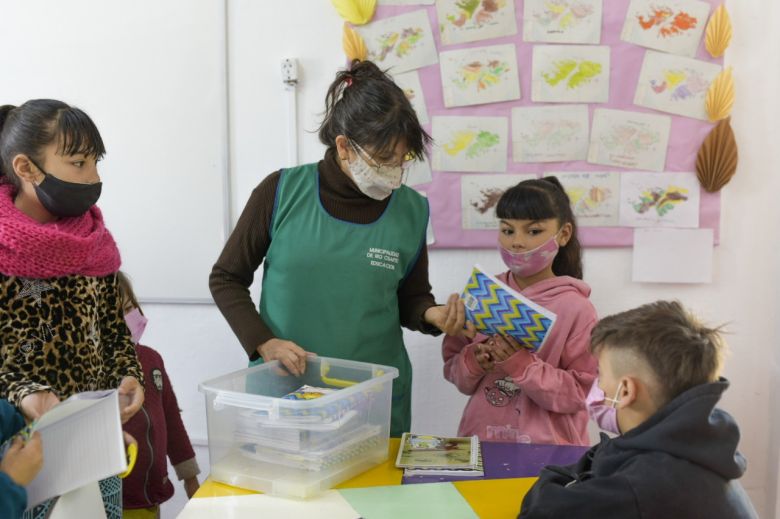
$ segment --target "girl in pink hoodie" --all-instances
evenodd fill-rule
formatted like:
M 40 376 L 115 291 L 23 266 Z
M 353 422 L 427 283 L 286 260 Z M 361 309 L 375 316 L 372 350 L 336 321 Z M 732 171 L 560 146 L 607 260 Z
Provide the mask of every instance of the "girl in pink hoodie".
M 589 351 L 590 332 L 597 320 L 596 312 L 589 300 L 590 287 L 582 281 L 581 248 L 576 235 L 576 221 L 567 196 L 556 176 L 522 182 L 506 191 L 497 204 L 496 213 L 500 220 L 499 251 L 509 270 L 497 278 L 558 316 L 542 349 L 537 354 L 523 349 L 511 337 L 477 335 L 474 339 L 446 336 L 443 342 L 444 376 L 463 393 L 471 396 L 461 420 L 458 432 L 460 436 L 477 435 L 481 440 L 549 444 L 588 445 L 586 397 L 596 375 L 597 364 Z

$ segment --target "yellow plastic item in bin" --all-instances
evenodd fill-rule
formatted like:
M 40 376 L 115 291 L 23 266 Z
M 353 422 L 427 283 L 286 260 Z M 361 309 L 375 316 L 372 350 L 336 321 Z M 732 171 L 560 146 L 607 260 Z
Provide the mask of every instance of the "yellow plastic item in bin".
M 320 367 L 320 373 L 322 381 L 331 386 L 343 388 L 352 386 L 358 383 L 357 381 L 352 381 L 334 378 L 326 377 L 330 370 L 330 364 L 323 360 Z
M 322 381 L 331 386 L 343 388 L 352 386 L 358 383 L 357 381 L 351 381 L 347 380 L 328 377 L 327 376 L 330 370 L 330 364 L 323 360 L 320 367 L 320 373 Z M 385 371 L 378 369 L 373 375 L 373 377 L 379 377 L 383 375 Z

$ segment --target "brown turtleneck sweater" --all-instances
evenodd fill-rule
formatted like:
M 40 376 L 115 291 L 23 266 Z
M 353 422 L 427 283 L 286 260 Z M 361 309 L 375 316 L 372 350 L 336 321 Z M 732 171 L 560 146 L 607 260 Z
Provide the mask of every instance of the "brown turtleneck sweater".
M 259 314 L 249 292 L 255 273 L 265 257 L 271 242 L 270 232 L 276 192 L 281 172 L 277 171 L 265 178 L 253 191 L 236 225 L 210 275 L 209 285 L 214 300 L 252 361 L 257 358 L 257 347 L 275 337 Z M 390 198 L 378 201 L 365 196 L 341 169 L 335 151 L 329 149 L 323 160 L 318 163 L 320 198 L 325 209 L 333 217 L 353 223 L 366 224 L 376 221 L 385 210 Z M 427 248 L 423 247 L 417 261 L 397 291 L 401 326 L 428 334 L 438 335 L 439 330 L 423 320 L 424 311 L 435 304 L 428 278 L 428 265 Z

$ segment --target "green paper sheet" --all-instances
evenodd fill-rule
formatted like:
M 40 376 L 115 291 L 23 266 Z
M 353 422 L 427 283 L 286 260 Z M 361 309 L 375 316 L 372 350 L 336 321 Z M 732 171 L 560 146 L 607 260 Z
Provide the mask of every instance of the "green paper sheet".
M 465 499 L 451 483 L 430 483 L 338 490 L 342 495 L 357 512 L 365 519 L 429 519 L 433 517 L 445 517 L 449 519 L 478 519 L 478 517 Z

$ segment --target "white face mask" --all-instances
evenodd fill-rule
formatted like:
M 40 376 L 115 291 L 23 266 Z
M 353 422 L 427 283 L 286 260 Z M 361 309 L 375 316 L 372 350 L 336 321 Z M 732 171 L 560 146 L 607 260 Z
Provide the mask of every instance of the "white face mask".
M 348 164 L 349 170 L 355 183 L 361 192 L 373 199 L 378 200 L 385 200 L 393 191 L 401 186 L 404 170 L 404 166 L 389 166 L 385 165 L 373 166 L 368 163 L 362 156 L 367 154 L 357 144 L 351 143 L 356 152 L 357 157 L 355 161 Z

